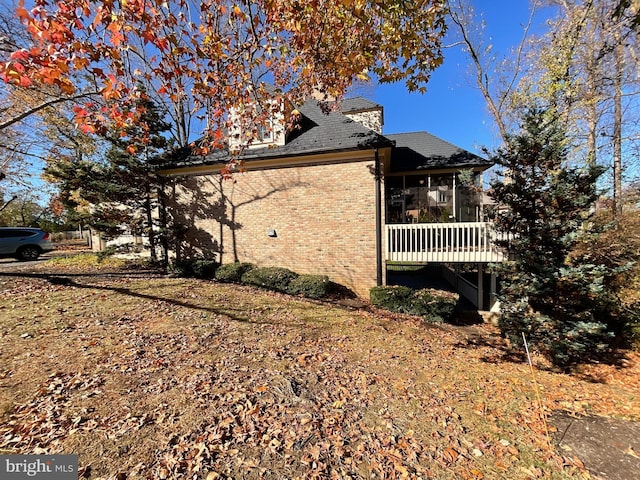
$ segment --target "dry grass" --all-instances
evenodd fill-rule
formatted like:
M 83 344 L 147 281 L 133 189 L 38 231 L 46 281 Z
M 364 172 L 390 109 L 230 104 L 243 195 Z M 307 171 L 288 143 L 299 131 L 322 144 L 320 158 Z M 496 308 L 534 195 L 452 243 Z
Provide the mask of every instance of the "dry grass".
M 165 277 L 141 270 L 123 270 L 119 263 L 94 264 L 89 258 L 44 263 L 39 271 L 0 274 L 0 453 L 60 452 L 77 454 L 88 478 L 507 478 L 588 478 L 577 460 L 555 451 L 546 438 L 527 364 L 505 358 L 503 346 L 492 327 L 429 326 L 413 318 L 307 301 L 244 287 Z M 571 376 L 544 369 L 537 373 L 546 413 L 559 409 L 640 419 L 639 356 L 629 353 L 628 368 L 597 366 Z

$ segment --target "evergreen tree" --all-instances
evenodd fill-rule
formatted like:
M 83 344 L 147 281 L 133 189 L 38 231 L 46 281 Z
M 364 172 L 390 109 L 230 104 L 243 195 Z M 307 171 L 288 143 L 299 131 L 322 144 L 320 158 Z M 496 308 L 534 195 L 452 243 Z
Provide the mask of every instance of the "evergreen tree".
M 74 154 L 68 155 L 60 153 L 54 158 L 50 156 L 47 160 L 47 166 L 44 170 L 43 177 L 46 181 L 55 184 L 58 191 L 55 200 L 60 202 L 71 222 L 77 225 L 91 225 L 91 205 L 100 201 L 98 195 L 94 194 L 94 188 L 93 184 L 102 174 L 102 166 L 90 160 L 85 159 L 79 151 Z
M 606 266 L 573 260 L 569 257 L 597 200 L 596 182 L 603 169 L 596 166 L 574 168 L 568 167 L 564 133 L 556 120 L 545 111 L 533 110 L 525 114 L 521 134 L 509 137 L 506 147 L 498 152 L 494 159 L 504 170 L 503 180 L 492 183 L 492 196 L 499 206 L 493 213 L 497 231 L 509 237 L 501 242 L 512 253 L 512 260 L 495 267 L 503 279 L 500 295 L 502 313 L 499 327 L 514 346 L 522 346 L 524 333 L 528 341 L 542 350 L 556 365 L 565 367 L 591 359 L 606 349 L 610 337 L 607 320 L 611 299 L 604 279 L 613 272 Z
M 138 95 L 131 110 L 135 121 L 125 128 L 108 137 L 111 145 L 106 155 L 107 163 L 102 185 L 98 189 L 103 199 L 93 216 L 101 230 L 114 232 L 123 225 L 127 225 L 131 233 L 147 236 L 150 246 L 152 260 L 156 261 L 156 238 L 154 226 L 153 211 L 157 206 L 158 177 L 154 172 L 158 162 L 158 158 L 167 146 L 167 140 L 162 134 L 171 127 L 164 121 L 158 107 L 147 94 L 143 86 L 138 84 Z
M 151 260 L 157 260 L 153 212 L 157 205 L 158 176 L 154 173 L 160 155 L 167 146 L 167 140 L 162 134 L 170 128 L 164 120 L 158 107 L 148 95 L 142 85 L 138 85 L 138 94 L 134 103 L 129 106 L 130 122 L 122 128 L 106 133 L 105 138 L 109 146 L 102 162 L 97 163 L 81 158 L 68 158 L 50 163 L 46 171 L 47 176 L 52 177 L 59 183 L 61 198 L 67 207 L 76 208 L 83 203 L 91 204 L 89 224 L 108 238 L 114 238 L 126 232 L 147 237 L 151 248 Z

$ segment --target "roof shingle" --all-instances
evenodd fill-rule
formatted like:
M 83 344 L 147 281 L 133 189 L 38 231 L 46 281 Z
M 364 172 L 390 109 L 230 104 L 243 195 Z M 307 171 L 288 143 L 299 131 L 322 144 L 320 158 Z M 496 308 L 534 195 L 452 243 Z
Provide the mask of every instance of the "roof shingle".
M 289 132 L 286 145 L 246 149 L 239 158 L 247 163 L 261 159 L 279 158 L 382 147 L 392 147 L 390 172 L 420 171 L 448 168 L 490 167 L 492 162 L 458 147 L 427 132 L 420 132 L 380 135 L 342 113 L 334 111 L 327 113 L 323 111 L 316 100 L 310 99 L 297 109 L 301 114 L 299 129 Z M 229 150 L 219 150 L 204 156 L 191 155 L 187 149 L 181 156 L 177 155 L 162 168 L 174 168 L 227 163 L 231 157 Z M 342 106 L 343 111 L 366 110 L 381 106 L 364 98 L 344 99 Z
M 414 132 L 410 133 L 389 134 L 385 136 L 396 143 L 392 151 L 390 170 L 394 172 L 451 168 L 490 167 L 493 163 L 479 156 L 458 147 L 427 132 Z
M 305 155 L 321 153 L 365 149 L 379 147 L 390 147 L 394 144 L 387 138 L 354 121 L 339 112 L 324 113 L 316 100 L 310 99 L 297 109 L 302 117 L 299 123 L 300 130 L 291 132 L 286 145 L 247 149 L 239 158 L 247 162 L 252 160 Z M 162 168 L 172 168 L 223 163 L 227 162 L 231 158 L 228 150 L 219 150 L 204 156 L 185 155 L 181 160 L 174 160 Z

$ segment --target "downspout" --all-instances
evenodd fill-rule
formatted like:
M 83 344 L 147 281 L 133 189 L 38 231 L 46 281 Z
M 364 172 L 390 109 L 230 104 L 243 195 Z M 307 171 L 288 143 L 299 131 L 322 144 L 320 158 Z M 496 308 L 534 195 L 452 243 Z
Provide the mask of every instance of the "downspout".
M 453 175 L 452 183 L 453 187 L 453 209 L 452 213 L 453 219 L 454 221 L 458 221 L 457 208 L 457 196 L 458 192 L 457 191 L 456 178 L 456 174 L 455 172 L 451 175 Z
M 375 170 L 374 172 L 376 188 L 375 200 L 376 204 L 376 262 L 377 282 L 377 286 L 383 285 L 383 273 L 382 250 L 382 243 L 383 239 L 382 232 L 381 183 L 381 172 L 379 154 L 378 148 L 375 148 L 374 152 L 375 156 Z

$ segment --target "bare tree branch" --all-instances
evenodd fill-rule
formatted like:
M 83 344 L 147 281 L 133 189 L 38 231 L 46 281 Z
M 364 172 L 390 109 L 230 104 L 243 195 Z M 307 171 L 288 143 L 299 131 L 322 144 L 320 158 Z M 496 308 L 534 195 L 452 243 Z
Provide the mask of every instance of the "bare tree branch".
M 4 144 L 0 143 L 0 149 L 4 149 L 20 155 L 28 156 L 42 160 L 46 160 L 46 157 L 37 154 L 31 153 L 27 151 L 14 146 Z
M 501 107 L 497 104 L 492 95 L 490 89 L 490 83 L 487 71 L 481 60 L 480 53 L 477 46 L 472 39 L 469 30 L 472 12 L 469 7 L 461 0 L 456 2 L 451 2 L 449 14 L 450 18 L 457 27 L 462 38 L 461 42 L 466 49 L 475 68 L 476 76 L 476 83 L 480 91 L 484 98 L 488 108 L 495 121 L 502 139 L 505 143 L 508 135 L 507 128 L 502 116 Z
M 86 92 L 67 97 L 59 97 L 40 103 L 40 104 L 26 110 L 22 113 L 0 123 L 0 131 L 1 131 L 23 120 L 29 116 L 37 113 L 49 107 L 62 103 L 101 94 L 99 91 L 93 91 L 91 92 Z
M 0 212 L 1 212 L 6 208 L 14 201 L 19 197 L 16 195 L 13 196 L 13 197 L 6 202 L 1 206 L 0 207 Z M 0 179 L 1 181 L 1 177 Z
M 515 65 L 511 79 L 507 87 L 503 92 L 498 106 L 500 112 L 502 110 L 505 102 L 513 90 L 520 73 L 524 49 L 537 9 L 538 5 L 538 1 L 533 1 L 530 10 L 528 21 L 523 30 L 523 35 L 517 49 L 516 60 Z

